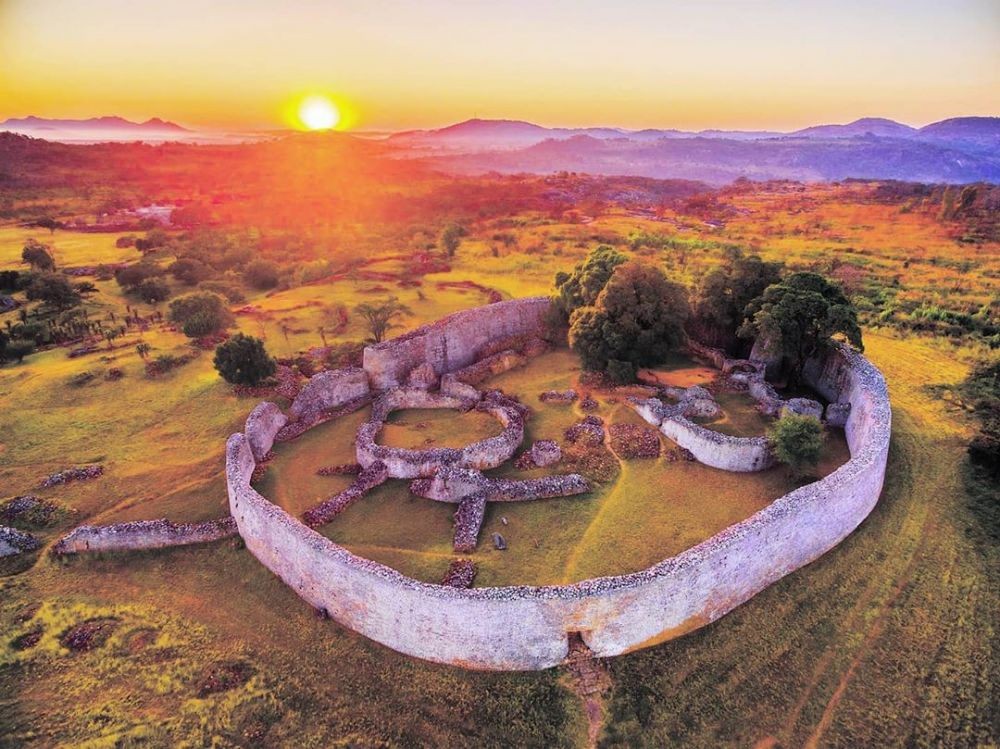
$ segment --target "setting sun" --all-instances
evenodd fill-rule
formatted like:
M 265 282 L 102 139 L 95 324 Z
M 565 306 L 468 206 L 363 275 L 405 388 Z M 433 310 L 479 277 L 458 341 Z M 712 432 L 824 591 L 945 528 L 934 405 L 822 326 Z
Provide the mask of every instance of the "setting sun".
M 305 98 L 301 103 L 298 110 L 299 119 L 305 128 L 309 130 L 322 130 L 335 128 L 340 120 L 340 113 L 331 100 L 324 96 L 316 95 Z

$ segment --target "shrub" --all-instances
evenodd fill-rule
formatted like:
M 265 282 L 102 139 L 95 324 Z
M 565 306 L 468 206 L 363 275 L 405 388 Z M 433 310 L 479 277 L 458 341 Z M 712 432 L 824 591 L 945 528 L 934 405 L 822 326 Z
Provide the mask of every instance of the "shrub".
M 233 385 L 256 386 L 275 373 L 277 368 L 275 360 L 269 356 L 262 341 L 257 338 L 239 333 L 217 347 L 214 359 L 214 366 L 224 380 Z
M 133 289 L 135 295 L 147 303 L 152 304 L 163 302 L 170 297 L 170 286 L 159 278 L 148 278 Z
M 148 279 L 164 275 L 164 271 L 160 266 L 153 262 L 149 261 L 142 261 L 140 262 L 131 264 L 116 271 L 115 276 L 116 281 L 122 288 L 129 289 L 135 287 Z
M 222 296 L 231 304 L 241 304 L 246 301 L 246 297 L 242 290 L 236 286 L 225 281 L 212 280 L 200 282 L 199 288 L 205 291 L 216 293 Z
M 222 298 L 211 292 L 196 292 L 177 298 L 170 303 L 169 316 L 170 320 L 179 325 L 188 337 L 199 337 L 223 330 L 232 323 L 233 318 Z
M 175 279 L 182 283 L 189 286 L 193 286 L 206 279 L 212 275 L 212 269 L 204 263 L 196 259 L 184 257 L 177 260 L 168 267 L 168 272 L 172 274 Z
M 818 464 L 824 440 L 823 426 L 819 420 L 812 416 L 785 413 L 770 429 L 768 435 L 772 448 L 778 460 L 788 466 L 795 477 L 802 477 L 805 472 Z
M 269 261 L 258 259 L 247 264 L 244 270 L 244 277 L 247 283 L 254 288 L 261 290 L 271 289 L 278 285 L 279 275 L 278 267 L 273 263 Z
M 29 300 L 38 300 L 58 310 L 65 310 L 80 304 L 82 300 L 81 294 L 66 277 L 53 273 L 43 273 L 35 277 L 26 291 L 26 295 Z
M 4 352 L 6 358 L 15 360 L 20 364 L 24 358 L 34 352 L 36 345 L 33 340 L 13 339 L 6 344 Z
M 42 272 L 50 272 L 54 271 L 56 266 L 49 247 L 33 239 L 29 239 L 22 250 L 22 260 L 26 263 L 34 270 Z

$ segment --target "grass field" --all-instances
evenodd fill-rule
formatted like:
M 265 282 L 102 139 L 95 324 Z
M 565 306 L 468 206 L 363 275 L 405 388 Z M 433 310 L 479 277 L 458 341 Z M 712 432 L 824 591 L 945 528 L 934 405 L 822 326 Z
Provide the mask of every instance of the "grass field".
M 414 661 L 323 620 L 235 541 L 183 549 L 56 561 L 42 552 L 0 568 L 0 746 L 582 746 L 588 725 L 579 701 L 558 671 L 518 674 L 476 673 Z M 1000 551 L 985 536 L 963 487 L 963 453 L 971 431 L 967 416 L 928 386 L 956 384 L 965 376 L 970 350 L 941 339 L 899 338 L 886 328 L 866 331 L 867 354 L 886 374 L 893 405 L 893 438 L 886 488 L 873 514 L 840 547 L 769 588 L 724 618 L 688 636 L 612 661 L 602 746 L 991 746 L 1000 734 L 995 685 L 1000 683 L 997 612 L 1000 608 Z M 47 545 L 75 524 L 140 518 L 205 519 L 226 511 L 221 469 L 225 436 L 238 429 L 257 399 L 236 397 L 212 370 L 210 351 L 155 381 L 144 376 L 134 334 L 113 349 L 72 360 L 57 348 L 0 369 L 0 476 L 6 496 L 33 492 L 67 506 L 69 514 L 39 534 Z M 750 514 L 787 488 L 780 470 L 748 479 L 664 459 L 622 461 L 619 477 L 590 496 L 489 507 L 481 539 L 500 529 L 510 541 L 508 552 L 495 552 L 487 539 L 476 552 L 477 585 L 567 581 L 645 567 Z M 718 242 L 742 242 L 796 265 L 834 256 L 864 264 L 877 279 L 901 278 L 901 297 L 988 300 L 998 260 L 979 252 L 966 272 L 953 264 L 966 253 L 934 222 L 879 206 L 840 206 L 817 187 L 817 198 L 740 197 L 750 212 L 722 230 L 677 229 L 689 249 L 652 253 L 688 281 L 719 258 Z M 482 301 L 475 290 L 437 290 L 437 280 L 470 280 L 514 297 L 548 292 L 554 270 L 570 267 L 603 237 L 673 228 L 615 213 L 583 226 L 530 221 L 518 230 L 518 246 L 492 257 L 487 229 L 464 242 L 450 273 L 424 277 L 423 299 L 412 289 L 392 289 L 415 311 L 400 330 Z M 451 506 L 411 497 L 402 482 L 390 482 L 353 506 L 323 531 L 354 550 L 425 580 L 439 580 L 451 556 Z M 316 476 L 317 467 L 353 461 L 352 436 L 365 410 L 320 427 L 282 448 L 258 487 L 295 515 L 346 486 L 350 478 Z M 248 296 L 263 311 L 268 346 L 280 355 L 322 343 L 316 329 L 336 307 L 378 296 L 369 280 L 347 280 Z M 574 357 L 558 350 L 493 380 L 532 408 L 525 439 L 556 438 L 582 415 L 575 407 L 541 404 L 539 391 L 570 386 L 578 376 Z M 68 265 L 117 261 L 113 236 L 54 234 L 58 262 Z M 108 616 L 118 621 L 106 644 L 89 652 L 69 652 L 58 640 L 74 624 Z M 39 480 L 58 469 L 102 461 L 107 473 L 97 480 L 38 491 Z M 735 399 L 714 428 L 757 434 L 763 425 Z M 388 439 L 449 439 L 454 421 L 426 415 L 427 430 L 402 427 Z M 95 315 L 124 310 L 126 301 L 114 282 L 101 282 L 88 307 Z M 23 230 L 0 227 L 0 268 L 17 267 Z M 245 664 L 250 668 L 230 690 L 208 694 L 203 687 L 211 674 Z M 190 350 L 179 333 L 155 329 L 144 335 L 159 353 Z M 607 422 L 635 420 L 632 410 L 594 392 Z M 662 371 L 672 384 L 696 384 L 699 372 L 676 365 Z M 261 319 L 240 314 L 239 328 L 259 335 Z M 332 341 L 357 340 L 362 330 L 355 320 Z M 68 379 L 89 369 L 100 375 L 79 388 Z M 18 650 L 18 637 L 40 631 L 38 645 Z M 637 543 L 636 511 L 652 544 Z M 103 378 L 112 365 L 126 372 L 117 383 Z M 833 440 L 831 461 L 844 446 Z

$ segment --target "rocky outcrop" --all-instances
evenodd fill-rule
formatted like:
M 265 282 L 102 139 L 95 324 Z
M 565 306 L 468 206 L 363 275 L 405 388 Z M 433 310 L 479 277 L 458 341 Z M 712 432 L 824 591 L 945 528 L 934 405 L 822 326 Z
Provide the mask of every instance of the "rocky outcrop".
M 233 536 L 237 531 L 236 524 L 230 516 L 206 522 L 176 524 L 164 519 L 134 521 L 100 526 L 84 525 L 76 528 L 57 542 L 53 549 L 53 554 L 66 555 L 87 552 L 105 552 L 143 550 L 205 543 Z

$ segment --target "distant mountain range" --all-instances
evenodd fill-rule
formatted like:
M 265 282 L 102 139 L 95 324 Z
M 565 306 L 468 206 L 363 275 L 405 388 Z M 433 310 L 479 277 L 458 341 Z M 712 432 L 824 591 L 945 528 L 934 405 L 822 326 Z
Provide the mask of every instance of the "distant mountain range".
M 502 150 L 527 147 L 549 140 L 566 140 L 580 136 L 606 140 L 622 140 L 646 142 L 668 139 L 704 138 L 741 141 L 752 141 L 779 138 L 821 140 L 871 137 L 925 140 L 962 140 L 995 147 L 1000 146 L 1000 117 L 965 117 L 941 121 L 919 129 L 884 118 L 863 118 L 847 124 L 820 125 L 790 132 L 739 130 L 717 130 L 685 131 L 674 129 L 655 129 L 633 130 L 609 127 L 575 128 L 548 128 L 524 121 L 472 119 L 439 129 L 403 131 L 389 136 L 389 143 L 401 146 L 458 151 L 465 150 Z
M 87 142 L 125 140 L 166 140 L 183 139 L 187 136 L 193 136 L 194 132 L 175 123 L 156 118 L 139 123 L 116 116 L 108 116 L 85 119 L 52 119 L 33 116 L 19 118 L 10 118 L 0 123 L 0 131 L 6 130 L 36 137 L 67 142 L 82 141 Z
M 852 178 L 961 183 L 982 181 L 1000 183 L 1000 117 L 968 117 L 945 120 L 918 129 L 887 119 L 869 118 L 842 125 L 815 126 L 788 133 L 749 131 L 626 130 L 611 128 L 546 128 L 526 122 L 499 120 L 471 120 L 438 130 L 399 132 L 385 142 L 403 155 L 422 154 L 443 169 L 456 172 L 547 173 L 569 171 L 597 174 L 698 180 L 721 185 L 738 178 L 825 181 Z

